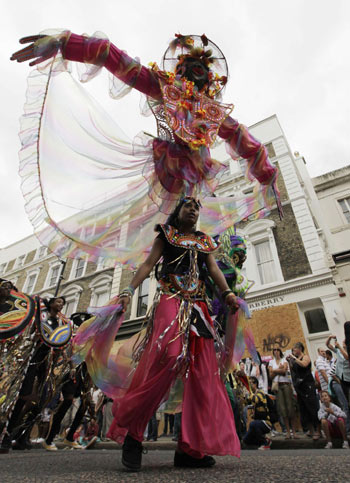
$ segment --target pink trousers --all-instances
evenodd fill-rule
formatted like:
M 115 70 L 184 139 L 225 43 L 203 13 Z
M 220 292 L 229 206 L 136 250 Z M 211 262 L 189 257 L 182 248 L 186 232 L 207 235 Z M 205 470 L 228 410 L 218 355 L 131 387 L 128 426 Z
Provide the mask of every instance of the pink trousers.
M 182 337 L 175 338 L 178 332 L 178 322 L 170 323 L 176 318 L 180 303 L 178 299 L 163 295 L 156 310 L 152 334 L 138 365 L 129 388 L 123 398 L 114 402 L 114 419 L 106 437 L 122 442 L 128 432 L 135 439 L 141 442 L 148 422 L 161 404 L 178 376 L 178 372 L 174 368 L 176 361 L 182 350 Z M 240 456 L 240 443 L 236 433 L 233 415 L 225 387 L 220 378 L 213 339 L 202 339 L 199 352 L 195 356 L 183 378 L 184 390 L 182 408 L 182 419 L 181 436 L 178 448 L 195 457 L 201 457 L 208 454 Z M 158 338 L 168 328 L 161 340 Z

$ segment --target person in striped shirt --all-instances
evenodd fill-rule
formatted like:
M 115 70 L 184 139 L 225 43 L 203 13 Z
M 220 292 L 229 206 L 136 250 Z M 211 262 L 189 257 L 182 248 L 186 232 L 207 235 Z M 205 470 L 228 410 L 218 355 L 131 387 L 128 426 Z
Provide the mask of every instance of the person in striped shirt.
M 321 390 L 327 390 L 328 388 L 329 376 L 331 368 L 331 366 L 329 362 L 326 357 L 326 352 L 324 349 L 320 348 L 318 350 L 318 358 L 317 358 L 315 366 L 319 376 L 321 388 Z

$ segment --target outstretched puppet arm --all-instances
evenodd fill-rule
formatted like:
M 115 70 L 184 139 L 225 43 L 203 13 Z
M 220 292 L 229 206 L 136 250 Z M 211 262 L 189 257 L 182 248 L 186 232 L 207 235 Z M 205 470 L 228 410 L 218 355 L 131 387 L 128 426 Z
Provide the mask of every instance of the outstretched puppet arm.
M 226 141 L 226 146 L 227 150 L 233 159 L 241 157 L 247 160 L 248 165 L 247 167 L 248 177 L 250 180 L 257 179 L 262 185 L 268 185 L 275 181 L 277 174 L 277 168 L 273 166 L 268 157 L 266 147 L 252 136 L 244 125 L 238 123 L 238 121 L 230 117 L 227 117 L 221 126 L 218 135 Z
M 16 52 L 12 55 L 11 59 L 20 62 L 31 60 L 30 65 L 32 66 L 47 60 L 56 55 L 60 49 L 65 59 L 99 66 L 103 66 L 107 69 L 116 77 L 126 84 L 153 98 L 157 99 L 161 98 L 161 92 L 158 80 L 152 70 L 145 67 L 138 61 L 130 57 L 107 40 L 109 39 L 76 35 L 68 31 L 63 31 L 58 34 L 50 35 L 33 35 L 20 39 L 21 44 L 31 43 L 30 45 Z
M 74 34 L 70 35 L 62 49 L 63 57 L 68 60 L 81 62 L 98 65 L 102 65 L 121 81 L 147 95 L 154 98 L 161 98 L 161 92 L 158 80 L 151 69 L 147 68 L 118 48 L 107 39 L 102 39 L 91 37 L 86 37 Z

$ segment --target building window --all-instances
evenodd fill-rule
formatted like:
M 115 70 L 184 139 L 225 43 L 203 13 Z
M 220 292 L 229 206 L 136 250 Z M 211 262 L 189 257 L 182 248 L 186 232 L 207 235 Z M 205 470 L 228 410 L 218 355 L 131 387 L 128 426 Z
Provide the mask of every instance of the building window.
M 21 256 L 16 259 L 15 267 L 13 268 L 18 268 L 23 266 L 24 265 L 24 261 L 25 261 L 26 256 L 25 254 Z
M 328 324 L 322 307 L 317 309 L 309 310 L 304 312 L 304 314 L 306 321 L 309 333 L 312 334 L 320 332 L 324 332 L 329 330 Z
M 63 309 L 63 313 L 68 317 L 70 317 L 75 311 L 76 305 L 76 301 L 74 300 L 69 300 L 71 301 L 67 301 Z
M 150 278 L 146 278 L 142 283 L 139 288 L 138 293 L 137 309 L 137 313 L 136 316 L 139 317 L 146 315 L 148 306 L 149 288 Z
M 0 264 L 0 275 L 4 274 L 6 270 L 7 262 Z
M 240 159 L 239 162 L 241 172 L 244 177 L 246 175 L 247 167 L 247 161 L 244 159 Z
M 36 259 L 40 259 L 45 257 L 47 253 L 47 247 L 43 246 L 40 246 L 37 250 L 36 255 Z
M 99 257 L 97 261 L 96 271 L 99 271 L 105 269 L 103 268 L 107 268 L 106 258 L 102 257 Z
M 103 306 L 107 304 L 110 298 L 111 288 L 113 279 L 111 275 L 105 274 L 100 275 L 93 280 L 89 286 L 91 290 L 91 295 L 90 306 L 95 307 L 99 307 Z
M 273 143 L 271 142 L 265 145 L 265 146 L 267 150 L 269 158 L 273 158 L 277 156 L 276 155 L 273 145 Z
M 37 278 L 37 273 L 36 273 L 29 275 L 26 281 L 25 286 L 25 292 L 29 294 L 31 294 L 33 293 Z
M 258 269 L 260 281 L 261 284 L 267 284 L 276 281 L 276 277 L 275 264 L 272 255 L 269 241 L 265 241 L 258 243 L 254 244 L 255 251 Z
M 83 276 L 84 275 L 86 262 L 82 259 L 78 259 L 76 264 L 74 274 L 74 278 L 78 278 Z
M 108 304 L 109 298 L 109 289 L 108 291 L 98 292 L 96 292 L 96 299 L 95 306 L 97 307 L 101 307 Z
M 350 224 L 350 197 L 339 200 L 339 202 L 343 213 L 348 224 L 349 222 Z
M 62 311 L 67 317 L 70 317 L 73 313 L 77 311 L 78 303 L 79 305 L 80 296 L 83 291 L 82 287 L 78 285 L 69 285 L 71 286 L 65 288 L 59 295 L 64 296 L 66 300 L 66 303 Z
M 58 281 L 59 275 L 60 275 L 61 265 L 56 265 L 52 267 L 51 267 L 48 280 L 48 286 L 51 287 L 56 285 Z

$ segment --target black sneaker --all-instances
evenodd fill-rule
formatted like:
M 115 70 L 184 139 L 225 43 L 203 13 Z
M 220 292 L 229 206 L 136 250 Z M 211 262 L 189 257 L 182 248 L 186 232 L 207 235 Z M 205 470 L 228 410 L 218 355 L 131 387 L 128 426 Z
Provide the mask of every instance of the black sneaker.
M 26 450 L 31 450 L 33 447 L 29 440 L 27 435 L 25 434 L 21 436 L 20 436 L 12 446 L 12 449 L 15 450 L 23 451 Z
M 9 453 L 10 448 L 11 450 L 12 445 L 10 436 L 7 434 L 5 434 L 2 441 L 0 448 L 0 454 L 5 454 Z
M 12 449 L 15 450 L 23 451 L 26 450 L 30 450 L 33 448 L 32 444 L 28 441 L 17 440 L 12 446 Z
M 196 458 L 192 457 L 186 453 L 180 453 L 176 451 L 174 458 L 174 467 L 187 467 L 196 468 L 209 467 L 214 466 L 216 462 L 214 458 L 210 456 L 205 456 L 202 458 Z
M 122 449 L 122 464 L 128 469 L 132 471 L 138 471 L 141 469 L 141 465 L 143 448 L 141 443 L 133 438 L 129 435 L 127 435 L 124 442 Z

